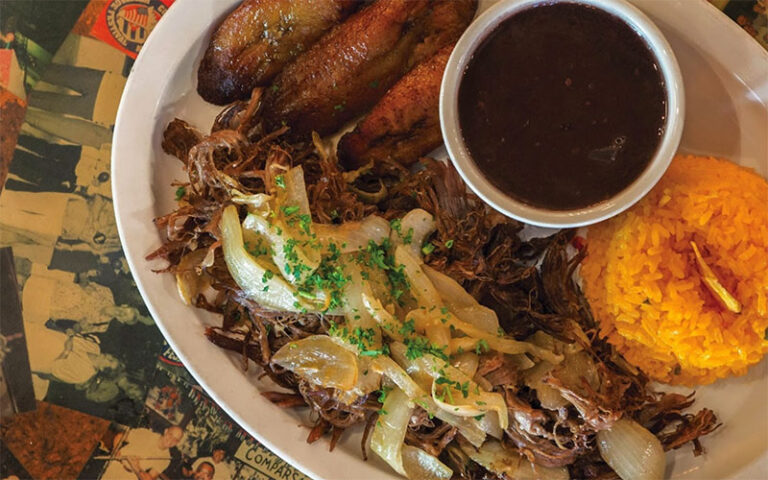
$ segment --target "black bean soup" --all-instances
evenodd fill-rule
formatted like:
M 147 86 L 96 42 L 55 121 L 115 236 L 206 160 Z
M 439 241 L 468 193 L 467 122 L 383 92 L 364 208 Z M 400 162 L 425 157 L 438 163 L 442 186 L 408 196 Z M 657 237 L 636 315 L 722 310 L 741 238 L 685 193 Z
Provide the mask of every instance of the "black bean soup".
M 613 15 L 589 6 L 572 3 L 544 3 L 519 12 L 502 22 L 480 45 L 469 62 L 459 88 L 459 120 L 465 143 L 474 161 L 487 179 L 507 195 L 533 206 L 555 210 L 571 210 L 589 206 L 609 198 L 626 188 L 643 172 L 658 147 L 664 129 L 666 114 L 666 93 L 661 74 L 645 41 L 629 26 Z

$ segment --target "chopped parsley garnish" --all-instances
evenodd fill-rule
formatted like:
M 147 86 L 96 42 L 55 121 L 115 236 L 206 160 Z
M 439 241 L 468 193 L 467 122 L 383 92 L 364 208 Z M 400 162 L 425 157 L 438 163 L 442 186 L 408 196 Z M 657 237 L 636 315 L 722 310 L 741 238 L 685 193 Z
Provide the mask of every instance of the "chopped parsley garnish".
M 477 341 L 475 348 L 475 353 L 478 355 L 490 351 L 490 348 L 486 340 L 482 339 L 481 339 Z
M 435 250 L 435 246 L 430 242 L 426 242 L 422 247 L 421 251 L 424 255 L 428 255 L 434 251 Z
M 376 244 L 373 240 L 369 240 L 369 243 L 367 247 L 367 252 L 369 253 L 370 257 L 368 264 L 373 267 L 377 267 L 383 270 L 387 270 L 391 267 L 389 266 L 386 261 L 387 254 L 385 249 L 381 246 Z
M 300 214 L 299 217 L 299 225 L 302 232 L 309 236 L 312 235 L 310 230 L 311 222 L 311 216 L 308 214 Z
M 467 398 L 469 394 L 469 381 L 464 381 L 466 382 L 461 383 L 459 387 L 460 392 L 461 391 L 463 398 Z
M 294 214 L 298 212 L 300 208 L 299 206 L 282 206 L 281 209 L 286 216 L 289 216 Z
M 438 347 L 433 344 L 426 338 L 414 336 L 414 337 L 405 338 L 404 342 L 406 346 L 406 357 L 410 360 L 414 360 L 424 356 L 426 354 L 430 354 L 447 361 L 448 357 L 445 352 L 445 347 Z
M 434 381 L 438 385 L 447 385 L 449 388 L 443 391 L 450 395 L 450 387 L 454 388 L 462 394 L 463 398 L 467 398 L 469 395 L 469 381 L 461 382 L 452 380 L 444 376 L 444 372 L 442 370 L 439 377 Z
M 333 320 L 329 320 L 328 335 L 331 336 L 338 336 L 339 330 L 338 324 L 334 321 Z
M 353 344 L 357 346 L 362 351 L 367 350 L 368 346 L 374 342 L 375 336 L 375 330 L 372 328 L 363 329 L 360 327 L 355 327 L 351 335 L 349 336 L 348 341 Z
M 302 286 L 305 290 L 312 291 L 320 290 L 327 292 L 330 297 L 328 304 L 328 310 L 332 310 L 343 306 L 343 288 L 348 281 L 341 266 L 334 263 L 338 258 L 338 254 L 330 257 L 324 258 L 316 270 L 306 278 Z M 331 250 L 333 251 L 335 245 L 330 243 Z
M 376 357 L 382 355 L 389 355 L 389 349 L 388 345 L 384 345 L 382 349 L 368 350 L 361 351 L 359 354 L 361 356 Z
M 337 336 L 351 344 L 357 346 L 359 351 L 359 355 L 365 357 L 376 357 L 380 355 L 390 355 L 390 350 L 388 345 L 384 345 L 378 349 L 374 349 L 370 348 L 376 340 L 376 331 L 372 328 L 368 328 L 364 329 L 360 327 L 356 327 L 350 332 L 347 327 L 340 329 L 337 324 L 331 320 L 328 331 L 328 335 Z
M 296 239 L 288 238 L 283 246 L 283 253 L 285 257 L 288 262 L 294 263 L 298 262 L 298 255 L 295 250 L 295 248 L 297 243 Z
M 332 242 L 328 244 L 328 249 L 331 253 L 331 254 L 327 260 L 332 262 L 338 260 L 341 254 L 341 252 L 338 247 L 335 243 Z
M 257 242 L 254 244 L 250 242 L 245 242 L 244 245 L 248 253 L 255 257 L 269 254 L 269 250 L 268 246 L 264 245 L 263 239 L 259 238 Z
M 186 190 L 184 186 L 179 186 L 181 187 L 178 187 L 175 193 L 175 197 L 176 201 L 180 201 L 184 196 L 186 194 Z
M 415 322 L 413 319 L 409 319 L 403 323 L 399 330 L 399 333 L 405 336 L 412 335 L 415 331 Z
M 437 384 L 447 384 L 450 386 L 447 388 L 443 388 L 441 393 L 437 397 L 440 401 L 444 401 L 447 396 L 449 403 L 454 403 L 453 395 L 451 391 L 450 385 L 454 382 L 442 376 L 435 380 Z
M 284 189 L 286 188 L 285 180 L 283 175 L 277 175 L 275 179 L 276 184 L 279 188 Z
M 389 254 L 391 244 L 387 238 L 380 244 L 376 244 L 374 241 L 370 240 L 365 250 L 358 253 L 354 260 L 360 265 L 378 269 L 386 272 L 390 288 L 389 292 L 392 298 L 402 305 L 405 299 L 401 298 L 405 292 L 409 291 L 410 287 L 404 272 L 404 266 L 395 264 L 393 256 Z
M 390 226 L 392 230 L 396 232 L 398 236 L 402 239 L 404 244 L 411 244 L 413 236 L 414 233 L 413 228 L 409 228 L 407 233 L 404 236 L 402 233 L 402 220 L 398 218 L 390 221 Z
M 413 234 L 414 234 L 413 228 L 409 228 L 407 233 L 406 234 L 403 238 L 403 240 L 404 244 L 408 245 L 412 243 Z
M 391 286 L 390 292 L 393 298 L 401 304 L 403 303 L 402 295 L 406 292 L 410 290 L 410 285 L 404 272 L 404 265 L 400 265 L 387 271 L 387 277 Z
M 311 292 L 301 289 L 300 288 L 297 292 L 299 296 L 312 300 L 316 300 L 316 295 Z

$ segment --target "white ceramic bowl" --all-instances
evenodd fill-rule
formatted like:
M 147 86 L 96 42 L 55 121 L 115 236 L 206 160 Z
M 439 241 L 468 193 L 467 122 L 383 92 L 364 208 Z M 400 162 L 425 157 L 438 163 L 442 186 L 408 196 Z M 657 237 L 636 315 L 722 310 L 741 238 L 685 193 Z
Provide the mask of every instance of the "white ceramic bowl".
M 682 76 L 675 56 L 669 44 L 657 27 L 637 8 L 622 0 L 563 0 L 568 2 L 588 5 L 605 11 L 621 19 L 638 33 L 647 43 L 659 66 L 666 89 L 667 115 L 664 133 L 654 156 L 640 176 L 626 188 L 611 198 L 584 208 L 572 210 L 552 210 L 535 207 L 511 198 L 496 187 L 483 175 L 472 159 L 463 139 L 458 116 L 458 93 L 465 69 L 474 52 L 490 32 L 510 16 L 535 5 L 555 3 L 559 0 L 503 0 L 490 8 L 474 21 L 459 40 L 448 62 L 442 82 L 440 97 L 440 118 L 443 138 L 452 162 L 471 189 L 491 206 L 502 213 L 527 223 L 540 226 L 557 228 L 582 226 L 598 222 L 624 211 L 645 195 L 657 182 L 666 170 L 677 150 L 683 130 L 684 108 L 684 94 Z

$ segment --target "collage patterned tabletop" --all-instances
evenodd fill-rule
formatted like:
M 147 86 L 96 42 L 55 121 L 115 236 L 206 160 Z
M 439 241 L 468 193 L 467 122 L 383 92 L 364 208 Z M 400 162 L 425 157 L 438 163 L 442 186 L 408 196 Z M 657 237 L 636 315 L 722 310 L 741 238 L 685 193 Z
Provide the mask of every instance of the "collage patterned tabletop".
M 0 285 L 0 478 L 68 479 L 133 478 L 132 468 L 150 469 L 161 478 L 228 479 L 304 479 L 304 475 L 275 456 L 232 421 L 195 382 L 162 338 L 140 297 L 123 256 L 112 209 L 110 182 L 111 135 L 120 98 L 135 57 L 152 29 L 174 0 L 0 0 Z M 768 20 L 765 0 L 710 0 L 768 49 Z M 138 457 L 138 464 L 117 459 Z

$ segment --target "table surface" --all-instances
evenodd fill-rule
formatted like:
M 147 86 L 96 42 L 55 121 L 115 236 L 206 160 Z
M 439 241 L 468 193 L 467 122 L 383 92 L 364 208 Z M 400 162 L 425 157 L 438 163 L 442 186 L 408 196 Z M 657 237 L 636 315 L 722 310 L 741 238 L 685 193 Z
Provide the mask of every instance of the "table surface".
M 123 454 L 141 457 L 168 478 L 192 478 L 205 459 L 215 466 L 215 479 L 305 479 L 301 473 L 278 458 L 236 425 L 194 381 L 157 330 L 135 286 L 122 253 L 112 208 L 109 172 L 112 129 L 120 97 L 136 55 L 154 25 L 174 0 L 0 0 L 0 248 L 0 268 L 0 417 L 0 478 L 66 479 L 71 478 L 135 478 L 111 458 L 120 446 Z M 768 48 L 766 0 L 709 0 Z M 182 436 L 176 446 L 164 450 L 152 445 L 161 434 Z M 210 458 L 217 448 L 224 452 L 220 463 Z

